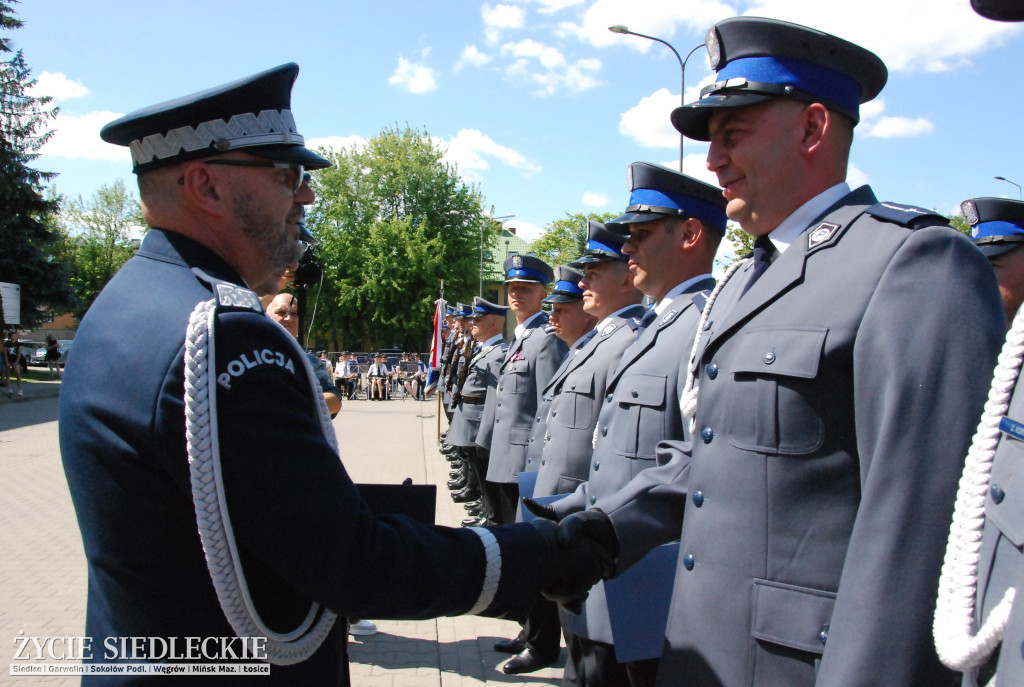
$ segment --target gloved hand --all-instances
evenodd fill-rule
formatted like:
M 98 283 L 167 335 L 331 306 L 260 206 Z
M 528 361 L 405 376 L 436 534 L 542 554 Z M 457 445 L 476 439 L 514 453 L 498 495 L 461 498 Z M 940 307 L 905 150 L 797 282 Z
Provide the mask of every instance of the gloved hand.
M 550 506 L 540 504 L 528 496 L 522 499 L 523 506 L 536 517 L 558 522 L 559 518 L 554 508 Z
M 542 590 L 543 596 L 560 604 L 572 613 L 579 614 L 582 609 L 582 603 L 588 596 L 589 588 L 612 573 L 614 566 L 618 545 L 609 519 L 603 512 L 595 511 L 600 516 L 584 516 L 587 511 L 569 516 L 557 525 L 549 520 L 540 517 L 530 522 L 544 537 L 552 556 L 551 572 Z M 563 532 L 566 523 L 571 520 L 570 531 Z M 611 538 L 609 546 L 609 531 Z M 601 524 L 597 524 L 602 517 Z

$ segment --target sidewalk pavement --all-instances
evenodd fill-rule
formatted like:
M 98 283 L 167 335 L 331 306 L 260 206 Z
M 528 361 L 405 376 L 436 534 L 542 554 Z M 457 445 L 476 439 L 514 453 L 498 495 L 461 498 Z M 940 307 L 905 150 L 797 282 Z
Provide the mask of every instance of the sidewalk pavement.
M 59 456 L 56 415 L 59 381 L 25 383 L 25 397 L 10 399 L 0 390 L 0 538 L 0 685 L 78 685 L 77 677 L 11 677 L 10 672 L 16 637 L 79 637 L 83 635 L 87 579 L 82 547 Z M 494 641 L 515 636 L 520 626 L 510 621 L 466 616 L 423 621 L 377 621 L 376 635 L 350 638 L 351 678 L 355 687 L 471 687 L 490 683 L 531 686 L 560 684 L 566 651 L 556 667 L 521 676 L 505 676 L 500 668 L 510 656 L 493 651 Z M 356 482 L 398 484 L 410 476 L 415 484 L 438 484 L 437 524 L 457 526 L 466 515 L 462 507 L 450 500 L 446 486 L 449 466 L 437 449 L 438 408 L 436 398 L 423 402 L 407 399 L 382 402 L 347 401 L 334 423 L 345 466 Z

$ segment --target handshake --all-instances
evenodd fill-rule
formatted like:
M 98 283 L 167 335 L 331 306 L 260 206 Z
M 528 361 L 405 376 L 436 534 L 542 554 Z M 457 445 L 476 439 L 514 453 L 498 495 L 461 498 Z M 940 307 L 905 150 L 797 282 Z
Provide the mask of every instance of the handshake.
M 602 511 L 595 509 L 581 511 L 568 515 L 560 521 L 552 508 L 541 505 L 529 498 L 523 498 L 523 506 L 537 517 L 531 523 L 544 538 L 552 555 L 552 563 L 548 578 L 542 589 L 543 596 L 558 603 L 572 613 L 579 614 L 590 587 L 612 574 L 619 549 L 619 544 L 609 517 Z

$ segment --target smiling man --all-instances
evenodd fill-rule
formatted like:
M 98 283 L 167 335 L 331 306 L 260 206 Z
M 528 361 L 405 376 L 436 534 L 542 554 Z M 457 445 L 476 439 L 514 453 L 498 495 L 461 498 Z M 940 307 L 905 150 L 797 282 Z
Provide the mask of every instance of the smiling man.
M 931 644 L 931 614 L 958 479 L 1005 325 L 996 282 L 982 254 L 940 216 L 906 205 L 879 203 L 868 186 L 851 191 L 844 178 L 860 104 L 877 96 L 887 77 L 879 57 L 835 36 L 781 21 L 744 16 L 720 22 L 708 31 L 708 50 L 717 78 L 696 101 L 672 112 L 673 125 L 688 137 L 711 141 L 706 163 L 724 189 L 728 216 L 756 239 L 753 255 L 737 266 L 709 306 L 691 369 L 697 379 L 683 402 L 695 437 L 662 446 L 666 466 L 647 471 L 598 505 L 608 516 L 563 523 L 568 532 L 612 530 L 619 547 L 617 571 L 627 568 L 652 546 L 679 538 L 679 556 L 658 684 L 703 687 L 747 684 L 795 687 L 869 685 L 934 686 L 952 682 Z
M 571 593 L 594 582 L 611 561 L 596 547 L 572 553 L 557 545 L 554 530 L 519 524 L 490 529 L 429 527 L 402 516 L 374 516 L 338 458 L 337 442 L 307 359 L 292 336 L 268 319 L 252 289 L 301 256 L 301 207 L 315 200 L 302 172 L 331 165 L 304 146 L 291 113 L 290 96 L 299 66 L 287 64 L 239 81 L 135 112 L 105 126 L 100 135 L 109 142 L 130 147 L 146 221 L 151 227 L 135 256 L 109 282 L 81 322 L 60 398 L 60 439 L 62 459 L 82 535 L 89 574 L 86 633 L 98 647 L 177 646 L 176 659 L 196 654 L 184 646 L 203 645 L 202 662 L 227 663 L 245 647 L 253 659 L 273 663 L 261 685 L 348 685 L 343 617 L 418 618 L 467 613 L 524 615 L 534 597 L 550 582 Z M 162 680 L 159 675 L 118 676 L 83 676 L 83 683 L 135 684 Z M 138 650 L 94 652 L 92 661 L 128 662 L 138 658 Z M 130 363 L 111 367 L 112 358 Z

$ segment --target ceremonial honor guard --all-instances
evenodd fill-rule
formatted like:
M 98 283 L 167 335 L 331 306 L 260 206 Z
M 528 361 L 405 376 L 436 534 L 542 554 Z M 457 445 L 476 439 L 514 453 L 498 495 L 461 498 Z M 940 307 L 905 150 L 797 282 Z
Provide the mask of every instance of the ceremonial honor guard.
M 1024 294 L 1024 202 L 997 198 L 977 198 L 962 202 L 961 209 L 971 228 L 972 239 L 993 266 L 999 284 L 1008 321 L 1012 322 L 993 380 L 989 398 L 964 467 L 942 573 L 934 627 L 936 646 L 940 657 L 948 667 L 964 673 L 963 687 L 1024 684 L 1024 599 L 1013 594 L 1024 589 L 1024 485 L 1020 482 L 1024 469 L 1024 394 L 1020 376 L 1024 352 L 1024 315 L 1019 314 Z
M 615 493 L 639 473 L 655 465 L 657 443 L 667 439 L 685 440 L 689 436 L 679 402 L 686 379 L 688 358 L 706 299 L 715 284 L 711 272 L 714 256 L 726 229 L 725 201 L 717 189 L 678 172 L 648 163 L 636 162 L 628 168 L 629 205 L 623 215 L 607 225 L 620 235 L 621 249 L 635 275 L 633 283 L 655 302 L 641 317 L 639 332 L 608 375 L 594 437 L 593 452 L 587 463 L 587 480 L 572 494 L 552 504 L 546 513 L 556 519 L 587 508 L 601 508 L 603 498 Z M 586 602 L 582 615 L 564 616 L 572 669 L 581 685 L 635 685 L 652 683 L 657 659 L 623 664 L 613 649 L 613 634 L 603 585 L 597 585 Z
M 694 436 L 658 448 L 666 466 L 643 472 L 619 493 L 599 501 L 600 510 L 563 522 L 564 535 L 596 536 L 618 553 L 617 572 L 627 568 L 653 546 L 679 538 L 679 556 L 658 681 L 662 686 L 781 685 L 788 687 L 871 685 L 928 686 L 949 684 L 954 677 L 940 662 L 931 640 L 932 618 L 948 524 L 967 447 L 982 405 L 1005 322 L 993 271 L 975 246 L 941 217 L 912 206 L 878 201 L 868 186 L 852 191 L 844 180 L 860 104 L 874 98 L 887 80 L 880 58 L 856 45 L 806 27 L 769 19 L 743 17 L 724 20 L 708 30 L 707 46 L 717 81 L 703 89 L 700 100 L 674 110 L 671 121 L 687 137 L 710 141 L 707 164 L 723 188 L 729 217 L 755 238 L 753 254 L 730 269 L 706 305 L 683 405 Z
M 495 506 L 490 500 L 484 488 L 484 478 L 487 470 L 488 452 L 476 444 L 487 390 L 496 388 L 499 369 L 507 347 L 502 332 L 508 307 L 494 304 L 480 297 L 474 297 L 473 312 L 468 320 L 477 346 L 475 353 L 466 363 L 467 377 L 457 393 L 458 403 L 452 423 L 448 431 L 447 440 L 458 448 L 462 461 L 461 472 L 448 487 L 462 489 L 461 496 L 456 494 L 457 502 L 469 503 L 478 502 L 462 525 L 471 526 L 487 524 Z
M 346 685 L 344 617 L 419 618 L 465 613 L 521 617 L 543 588 L 570 593 L 595 581 L 611 563 L 600 549 L 565 550 L 556 542 L 557 529 L 518 524 L 493 529 L 428 527 L 403 516 L 374 516 L 344 469 L 324 402 L 304 353 L 292 336 L 265 316 L 258 297 L 246 284 L 261 284 L 302 254 L 302 208 L 315 200 L 303 172 L 331 165 L 304 146 L 291 112 L 290 97 L 299 66 L 287 64 L 239 81 L 132 113 L 102 128 L 103 140 L 130 147 L 148 231 L 137 253 L 108 283 L 81 322 L 60 398 L 60 442 L 64 467 L 82 535 L 90 578 L 85 633 L 100 647 L 156 638 L 204 646 L 205 657 L 219 663 L 236 659 L 243 646 L 273 666 L 258 682 L 269 685 Z M 160 682 L 160 675 L 83 676 L 86 684 Z M 86 661 L 128 663 L 140 659 L 134 649 L 114 655 L 98 650 Z M 129 364 L 111 367 L 112 358 Z
M 541 308 L 543 300 L 547 295 L 547 284 L 553 279 L 553 270 L 536 256 L 515 254 L 503 263 L 510 307 L 517 320 L 514 339 L 506 352 L 495 393 L 488 395 L 477 443 L 491 451 L 486 479 L 498 498 L 499 510 L 495 515 L 500 523 L 513 522 L 518 506 L 518 474 L 525 469 L 527 448 L 537 409 L 541 401 L 544 388 L 561 363 L 568 348 L 564 342 L 558 339 Z

